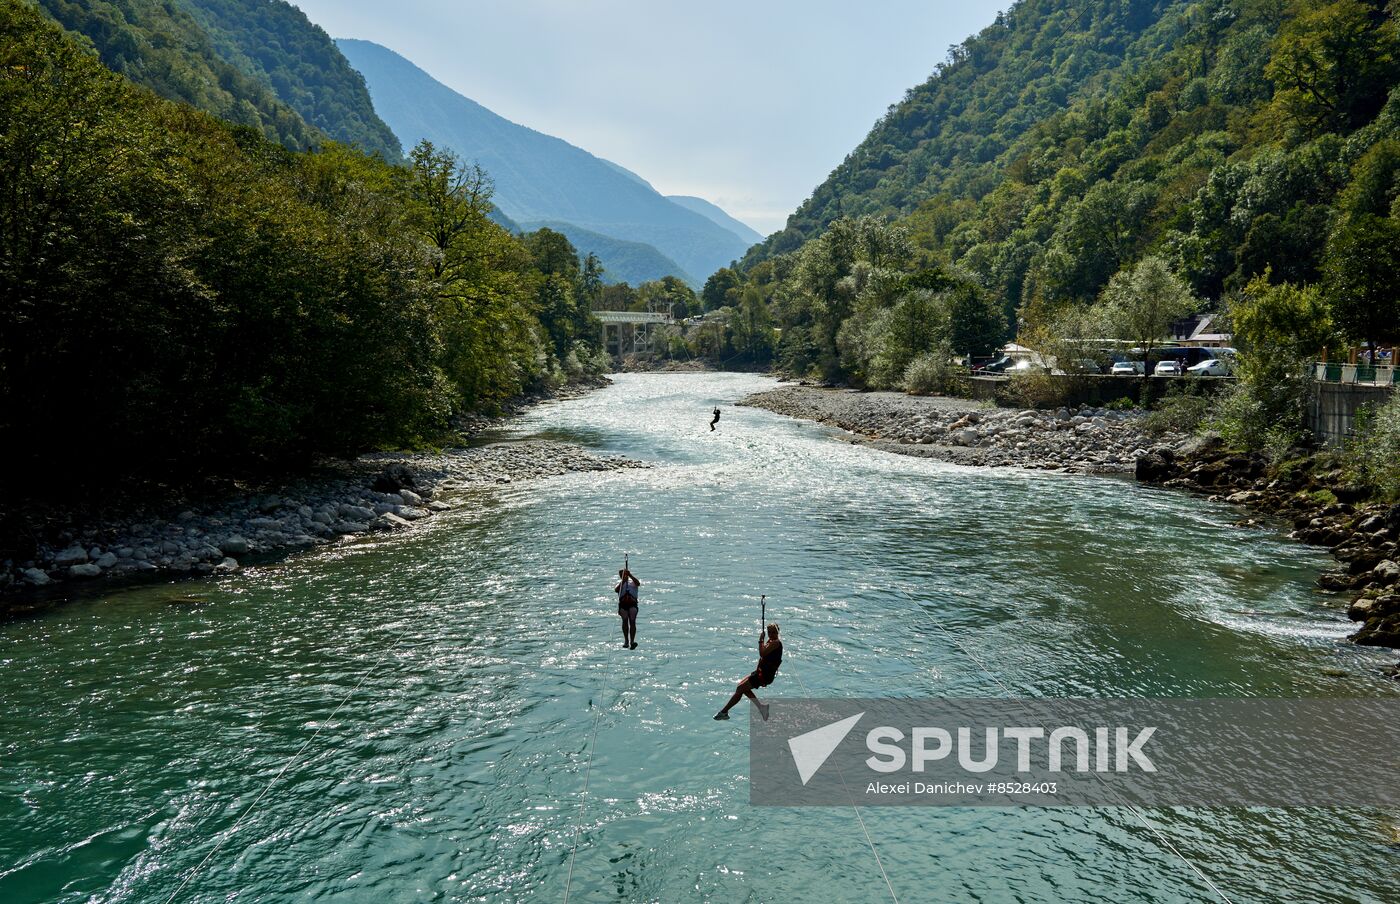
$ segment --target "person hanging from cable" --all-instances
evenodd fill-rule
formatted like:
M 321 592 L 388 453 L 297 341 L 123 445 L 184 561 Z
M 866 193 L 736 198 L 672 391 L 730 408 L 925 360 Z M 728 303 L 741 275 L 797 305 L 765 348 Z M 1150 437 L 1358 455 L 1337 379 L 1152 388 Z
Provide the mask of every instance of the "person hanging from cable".
M 630 568 L 626 563 L 623 569 L 619 571 L 619 582 L 614 590 L 618 595 L 619 614 L 621 618 L 624 641 L 624 648 L 636 649 L 636 622 L 638 611 L 638 593 L 641 582 L 630 572 Z
M 715 431 L 717 423 L 719 422 L 721 415 L 721 410 L 717 407 L 713 411 L 713 418 L 709 425 L 711 432 Z
M 771 623 L 766 626 L 767 639 L 760 633 L 758 645 L 759 657 L 757 666 L 753 672 L 738 683 L 736 690 L 726 705 L 713 717 L 717 720 L 729 720 L 729 711 L 746 695 L 758 709 L 762 718 L 766 721 L 768 717 L 770 706 L 761 702 L 754 693 L 755 689 L 769 686 L 773 682 L 782 660 L 783 646 L 779 636 L 779 627 L 777 623 Z

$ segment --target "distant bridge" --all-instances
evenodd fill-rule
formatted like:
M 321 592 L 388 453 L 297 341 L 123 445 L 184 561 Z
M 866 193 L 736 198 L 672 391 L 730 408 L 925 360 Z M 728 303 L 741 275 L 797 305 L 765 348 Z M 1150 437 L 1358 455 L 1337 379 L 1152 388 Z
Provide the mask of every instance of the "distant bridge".
M 651 351 L 654 331 L 658 325 L 672 324 L 673 319 L 669 313 L 619 311 L 594 311 L 594 315 L 601 322 L 603 346 L 610 355 L 618 358 L 641 351 Z

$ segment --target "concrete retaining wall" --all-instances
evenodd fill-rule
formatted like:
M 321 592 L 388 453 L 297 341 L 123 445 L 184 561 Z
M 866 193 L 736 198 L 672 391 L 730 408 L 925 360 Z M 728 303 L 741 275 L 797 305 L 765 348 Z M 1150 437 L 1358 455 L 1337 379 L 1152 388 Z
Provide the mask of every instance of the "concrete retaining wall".
M 1320 441 L 1333 448 L 1340 446 L 1353 432 L 1357 413 L 1365 405 L 1382 406 L 1396 391 L 1395 386 L 1331 383 L 1316 383 L 1309 411 L 1309 427 Z
M 1199 394 L 1212 394 L 1235 382 L 1230 378 L 1184 376 L 1180 377 L 1153 377 L 1146 381 L 1140 376 L 1081 375 L 1077 376 L 1056 376 L 1049 378 L 1057 383 L 1058 404 L 1101 406 L 1125 398 L 1137 403 L 1142 402 L 1144 391 L 1150 396 L 1149 403 L 1170 391 L 1184 391 Z M 1014 377 L 964 377 L 966 396 L 974 399 L 992 401 L 1001 406 L 1019 407 L 1020 403 L 1014 391 Z

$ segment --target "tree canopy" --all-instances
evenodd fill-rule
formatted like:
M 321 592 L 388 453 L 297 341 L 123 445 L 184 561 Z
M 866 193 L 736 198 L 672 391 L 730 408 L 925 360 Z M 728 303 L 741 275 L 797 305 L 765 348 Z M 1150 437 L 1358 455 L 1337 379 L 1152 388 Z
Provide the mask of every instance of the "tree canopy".
M 277 463 L 429 442 L 446 435 L 458 413 L 493 410 L 515 395 L 597 369 L 596 331 L 589 327 L 578 262 L 567 246 L 519 240 L 491 220 L 491 184 L 487 175 L 424 143 L 403 167 L 331 142 L 317 152 L 294 152 L 269 142 L 255 129 L 230 125 L 134 86 L 24 3 L 2 2 L 0 10 L 0 314 L 0 432 L 19 459 L 23 485 L 2 488 L 11 493 L 62 483 L 76 491 L 89 482 L 158 478 L 167 482 L 195 472 L 249 473 Z

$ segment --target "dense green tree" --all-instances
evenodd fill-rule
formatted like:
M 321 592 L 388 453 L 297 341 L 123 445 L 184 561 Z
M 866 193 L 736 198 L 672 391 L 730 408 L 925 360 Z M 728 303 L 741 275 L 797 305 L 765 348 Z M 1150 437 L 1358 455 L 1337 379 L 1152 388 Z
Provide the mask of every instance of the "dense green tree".
M 1368 214 L 1361 214 L 1339 229 L 1328 245 L 1326 263 L 1326 286 L 1335 322 L 1343 334 L 1356 343 L 1372 345 L 1400 341 L 1400 244 L 1400 220 Z
M 732 343 L 736 350 L 751 362 L 767 361 L 772 354 L 773 342 L 772 317 L 759 289 L 751 284 L 742 290 L 740 302 L 731 321 L 733 337 Z
M 725 306 L 733 306 L 737 303 L 743 280 L 733 269 L 726 267 L 716 271 L 706 280 L 701 293 L 704 311 L 713 311 Z
M 1007 339 L 1008 327 L 1000 301 L 994 294 L 967 279 L 948 287 L 944 297 L 948 326 L 942 340 L 953 353 L 975 356 L 988 355 Z
M 1383 20 L 1382 5 L 1353 0 L 1330 2 L 1303 2 L 1298 15 L 1284 25 L 1276 41 L 1266 72 L 1277 88 L 1273 103 L 1288 123 L 1308 136 L 1357 128 L 1372 120 L 1383 104 L 1396 73 L 1394 29 L 1377 27 L 1377 20 Z
M 1131 268 L 1121 271 L 1110 280 L 1099 301 L 1102 319 L 1112 338 L 1133 342 L 1148 358 L 1166 337 L 1171 324 L 1195 312 L 1200 306 L 1187 284 L 1173 273 L 1165 260 L 1156 256 L 1145 258 Z
M 1331 312 L 1317 286 L 1306 287 L 1285 283 L 1273 285 L 1269 275 L 1262 275 L 1251 281 L 1229 307 L 1229 317 L 1237 348 L 1245 355 L 1281 353 L 1291 360 L 1301 360 L 1322 353 L 1336 338 Z

